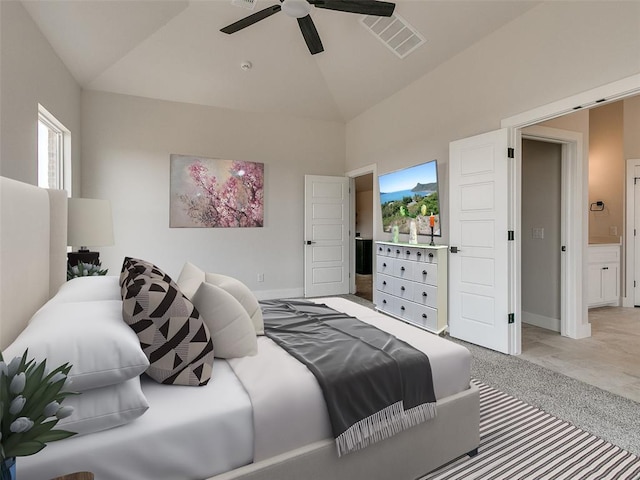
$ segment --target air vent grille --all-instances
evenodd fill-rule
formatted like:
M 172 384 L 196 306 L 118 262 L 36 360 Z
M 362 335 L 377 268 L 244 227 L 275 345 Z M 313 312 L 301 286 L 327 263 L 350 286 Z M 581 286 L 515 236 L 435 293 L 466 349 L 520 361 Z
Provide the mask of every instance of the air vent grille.
M 400 58 L 404 58 L 425 42 L 424 37 L 413 27 L 399 15 L 395 14 L 390 17 L 366 16 L 361 20 L 364 26 Z
M 231 1 L 232 5 L 242 7 L 250 10 L 254 10 L 255 4 L 257 0 L 233 0 Z

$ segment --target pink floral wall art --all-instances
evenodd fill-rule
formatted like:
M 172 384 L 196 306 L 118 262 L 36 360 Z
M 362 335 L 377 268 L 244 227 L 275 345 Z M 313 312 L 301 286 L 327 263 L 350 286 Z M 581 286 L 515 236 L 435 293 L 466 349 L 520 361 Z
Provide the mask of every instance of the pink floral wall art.
M 170 158 L 170 227 L 228 228 L 233 227 L 262 227 L 264 219 L 264 164 L 260 163 L 207 158 L 172 154 Z

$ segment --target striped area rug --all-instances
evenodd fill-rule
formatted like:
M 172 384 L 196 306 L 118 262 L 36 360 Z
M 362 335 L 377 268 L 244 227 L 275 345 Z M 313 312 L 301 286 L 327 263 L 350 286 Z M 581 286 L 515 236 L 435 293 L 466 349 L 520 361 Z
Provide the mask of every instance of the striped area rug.
M 480 388 L 480 443 L 478 455 L 472 458 L 466 456 L 446 465 L 419 480 L 523 480 L 527 479 L 544 480 L 640 480 L 640 457 L 607 442 L 537 408 L 477 381 L 471 380 Z

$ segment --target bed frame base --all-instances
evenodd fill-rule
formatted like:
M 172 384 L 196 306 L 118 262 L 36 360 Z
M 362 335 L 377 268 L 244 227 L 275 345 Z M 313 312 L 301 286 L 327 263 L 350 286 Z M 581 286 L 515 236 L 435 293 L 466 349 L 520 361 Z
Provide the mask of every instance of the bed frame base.
M 362 450 L 338 458 L 334 440 L 324 440 L 269 459 L 245 466 L 213 477 L 207 480 L 389 480 L 414 480 L 452 460 L 465 455 L 473 456 L 477 453 L 479 442 L 479 389 L 472 385 L 468 390 L 438 401 L 436 418 Z

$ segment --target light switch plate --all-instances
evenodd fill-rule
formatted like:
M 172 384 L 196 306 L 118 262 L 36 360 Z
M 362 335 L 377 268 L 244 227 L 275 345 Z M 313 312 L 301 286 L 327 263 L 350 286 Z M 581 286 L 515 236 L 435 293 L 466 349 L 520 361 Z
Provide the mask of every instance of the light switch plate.
M 544 237 L 544 228 L 542 227 L 536 227 L 532 228 L 532 238 L 535 239 L 543 239 Z

